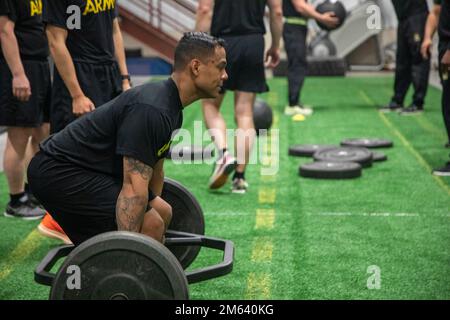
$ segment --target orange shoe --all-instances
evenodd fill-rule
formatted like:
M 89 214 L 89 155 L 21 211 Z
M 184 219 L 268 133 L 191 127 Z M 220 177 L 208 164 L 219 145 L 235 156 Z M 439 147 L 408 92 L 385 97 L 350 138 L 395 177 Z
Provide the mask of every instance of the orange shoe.
M 41 221 L 38 227 L 39 232 L 43 235 L 52 238 L 60 239 L 61 240 L 66 244 L 72 244 L 72 243 L 61 227 L 59 225 L 51 216 L 48 212 L 47 212 L 44 217 Z

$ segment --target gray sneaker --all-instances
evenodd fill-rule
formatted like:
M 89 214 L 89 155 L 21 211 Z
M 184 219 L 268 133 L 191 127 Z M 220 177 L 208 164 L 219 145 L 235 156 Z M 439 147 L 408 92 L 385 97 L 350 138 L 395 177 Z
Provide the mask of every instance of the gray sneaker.
M 20 218 L 26 220 L 34 220 L 41 219 L 45 215 L 46 211 L 38 206 L 31 204 L 33 203 L 25 196 L 20 199 L 20 205 L 16 207 L 11 206 L 9 202 L 6 207 L 6 211 L 4 212 L 4 216 L 9 217 L 13 217 Z
M 246 193 L 248 187 L 248 183 L 243 179 L 237 178 L 235 178 L 232 183 L 232 193 L 235 193 L 242 194 Z
M 42 209 L 44 209 L 44 208 L 40 203 L 38 199 L 31 193 L 27 193 L 27 195 L 32 206 L 38 207 Z

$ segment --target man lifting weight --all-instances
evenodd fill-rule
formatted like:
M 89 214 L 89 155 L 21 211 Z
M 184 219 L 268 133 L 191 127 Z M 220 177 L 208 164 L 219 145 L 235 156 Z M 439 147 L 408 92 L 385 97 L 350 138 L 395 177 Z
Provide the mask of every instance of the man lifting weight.
M 36 196 L 64 230 L 72 242 L 77 245 L 91 237 L 101 233 L 117 230 L 140 232 L 162 242 L 171 218 L 171 206 L 160 198 L 164 179 L 163 162 L 170 146 L 173 133 L 182 126 L 182 109 L 200 98 L 217 98 L 224 82 L 227 78 L 226 68 L 226 56 L 223 40 L 198 32 L 185 33 L 175 51 L 174 73 L 164 82 L 147 84 L 130 90 L 83 117 L 78 119 L 56 134 L 51 136 L 41 144 L 41 151 L 33 158 L 28 171 L 29 183 Z

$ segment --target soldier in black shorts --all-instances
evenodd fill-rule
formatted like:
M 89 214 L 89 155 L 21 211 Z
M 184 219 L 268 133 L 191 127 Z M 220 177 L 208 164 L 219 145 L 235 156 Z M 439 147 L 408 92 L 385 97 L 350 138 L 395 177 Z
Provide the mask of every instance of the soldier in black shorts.
M 51 133 L 57 133 L 78 117 L 83 115 L 111 100 L 124 91 L 130 88 L 130 79 L 127 69 L 122 36 L 117 17 L 117 0 L 44 0 L 43 19 L 46 24 L 46 29 L 52 56 L 55 62 L 50 124 L 51 124 Z M 48 214 L 47 214 L 38 226 L 40 233 L 46 236 L 62 239 L 67 242 L 67 237 L 61 229 Z M 80 25 L 75 24 L 78 12 Z
M 214 100 L 203 100 L 203 112 L 206 124 L 219 152 L 219 156 L 209 183 L 210 189 L 216 189 L 221 187 L 226 183 L 228 175 L 236 168 L 233 178 L 232 193 L 245 193 L 248 186 L 244 175 L 255 136 L 253 117 L 253 107 L 256 94 L 269 91 L 265 80 L 264 59 L 269 67 L 275 67 L 280 61 L 279 48 L 282 26 L 282 11 L 281 0 L 199 0 L 196 30 L 206 32 L 210 30 L 212 35 L 223 38 L 226 44 L 228 64 L 227 71 L 229 78 L 224 85 L 224 90 L 234 91 L 235 111 L 235 119 L 238 128 L 242 134 L 238 136 L 235 148 L 238 156 L 238 161 L 229 154 L 226 138 L 226 124 L 219 110 L 225 94 L 223 94 Z M 264 58 L 264 36 L 265 32 L 264 19 L 266 5 L 268 5 L 270 13 L 270 27 L 272 38 L 272 42 Z
M 0 0 L 0 37 L 1 41 L 0 52 L 0 126 L 6 126 L 8 131 L 8 137 L 4 155 L 4 168 L 8 183 L 10 198 L 4 214 L 8 217 L 17 217 L 25 219 L 39 219 L 46 213 L 40 208 L 31 193 L 27 192 L 24 182 L 25 172 L 30 159 L 38 150 L 39 143 L 48 136 L 48 110 L 50 106 L 51 90 L 51 84 L 48 60 L 49 51 L 42 21 L 42 10 L 41 1 L 15 0 Z
M 51 113 L 51 133 L 58 132 L 78 117 L 111 100 L 123 91 L 130 88 L 129 77 L 126 64 L 122 37 L 117 17 L 117 5 L 116 0 L 44 0 L 43 15 L 52 56 L 56 65 L 54 78 Z M 72 25 L 74 21 L 70 19 L 74 11 L 67 9 L 76 5 L 81 15 L 80 26 Z
M 107 231 L 122 230 L 144 233 L 162 242 L 171 218 L 171 207 L 159 197 L 163 184 L 163 161 L 169 149 L 174 131 L 182 127 L 182 109 L 200 98 L 213 98 L 219 95 L 223 82 L 227 79 L 225 50 L 223 41 L 203 33 L 186 33 L 180 41 L 175 51 L 174 74 L 164 82 L 148 84 L 131 89 L 97 109 L 73 122 L 57 134 L 53 135 L 41 144 L 41 150 L 30 163 L 28 177 L 31 188 L 36 191 L 36 196 L 64 230 L 72 242 L 77 245 L 91 237 Z

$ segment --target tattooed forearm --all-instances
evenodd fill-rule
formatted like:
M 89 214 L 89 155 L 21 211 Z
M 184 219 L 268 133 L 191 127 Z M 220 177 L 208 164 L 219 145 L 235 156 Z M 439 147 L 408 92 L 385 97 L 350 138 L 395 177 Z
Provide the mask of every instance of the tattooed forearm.
M 138 196 L 134 196 L 130 197 L 125 196 L 121 193 L 118 198 L 116 206 L 116 219 L 119 232 L 120 230 L 129 231 L 140 232 L 145 212 L 147 205 L 147 200 L 142 197 Z
M 123 158 L 125 159 L 127 167 L 126 169 L 128 173 L 135 174 L 140 174 L 143 179 L 148 180 L 149 180 L 152 175 L 152 168 L 137 160 L 132 158 L 127 157 Z

